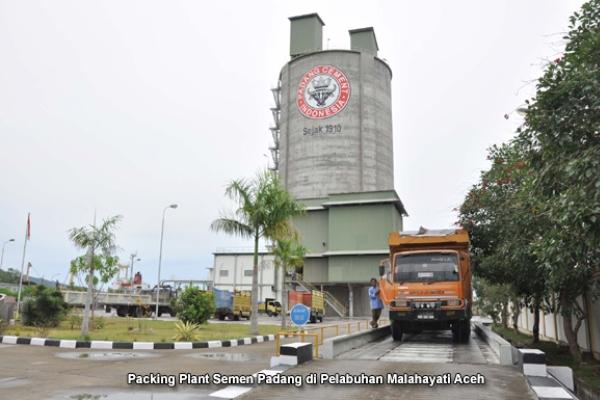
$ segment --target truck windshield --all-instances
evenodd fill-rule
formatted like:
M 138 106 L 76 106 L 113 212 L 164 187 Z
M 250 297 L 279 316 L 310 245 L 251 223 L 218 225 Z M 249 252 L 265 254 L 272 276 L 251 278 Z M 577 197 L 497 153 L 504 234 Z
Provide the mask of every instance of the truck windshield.
M 459 280 L 457 257 L 455 254 L 439 253 L 422 253 L 420 254 L 408 254 L 404 255 L 400 254 L 396 256 L 396 274 L 395 278 L 396 282 L 422 282 L 445 281 L 455 281 Z

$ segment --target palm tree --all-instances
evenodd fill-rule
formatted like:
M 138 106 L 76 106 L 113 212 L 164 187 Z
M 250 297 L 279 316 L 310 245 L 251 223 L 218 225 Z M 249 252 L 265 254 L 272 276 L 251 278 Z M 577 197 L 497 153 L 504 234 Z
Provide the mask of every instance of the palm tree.
M 249 182 L 245 180 L 234 180 L 226 188 L 225 195 L 239 204 L 238 208 L 230 215 L 223 215 L 212 222 L 211 227 L 212 231 L 219 231 L 254 240 L 254 249 L 252 283 L 251 335 L 258 335 L 257 317 L 258 313 L 258 255 L 259 239 L 264 238 L 274 240 L 278 238 L 289 236 L 293 230 L 289 219 L 303 213 L 303 207 L 294 200 L 281 184 L 275 173 L 271 171 L 266 171 L 258 174 L 256 178 Z
M 105 219 L 100 226 L 92 225 L 76 228 L 72 228 L 69 232 L 69 237 L 76 247 L 86 250 L 87 262 L 87 267 L 79 268 L 87 273 L 87 292 L 84 309 L 84 315 L 81 330 L 81 336 L 87 335 L 89 331 L 89 327 L 90 311 L 93 293 L 95 266 L 100 265 L 94 262 L 96 249 L 100 251 L 104 259 L 114 259 L 113 255 L 116 249 L 114 229 L 122 217 L 117 215 Z M 100 275 L 105 275 L 107 271 L 100 271 Z
M 304 263 L 304 257 L 307 252 L 307 249 L 299 243 L 295 237 L 288 239 L 280 239 L 276 241 L 276 245 L 273 250 L 276 266 L 281 268 L 283 272 L 282 308 L 281 319 L 281 329 L 287 329 L 287 318 L 288 300 L 287 283 L 288 269 L 301 267 Z

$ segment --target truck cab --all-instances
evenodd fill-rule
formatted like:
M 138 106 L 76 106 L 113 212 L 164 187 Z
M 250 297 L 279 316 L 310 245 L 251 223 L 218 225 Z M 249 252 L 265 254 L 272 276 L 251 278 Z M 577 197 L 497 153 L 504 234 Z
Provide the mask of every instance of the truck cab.
M 393 232 L 389 234 L 390 257 L 380 264 L 380 296 L 389 309 L 393 340 L 400 341 L 404 333 L 418 333 L 424 330 L 451 330 L 455 342 L 468 342 L 470 334 L 471 304 L 472 296 L 468 233 L 463 229 L 429 230 L 422 228 L 418 231 L 410 232 Z

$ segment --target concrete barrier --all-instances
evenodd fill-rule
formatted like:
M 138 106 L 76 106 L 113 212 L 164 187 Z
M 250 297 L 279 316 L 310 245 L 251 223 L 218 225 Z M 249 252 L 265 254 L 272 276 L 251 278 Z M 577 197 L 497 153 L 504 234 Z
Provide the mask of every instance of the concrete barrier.
M 518 351 L 510 343 L 492 331 L 489 327 L 484 325 L 481 323 L 474 323 L 475 332 L 487 343 L 497 356 L 501 365 L 516 365 L 518 362 Z
M 342 335 L 327 339 L 323 343 L 320 347 L 320 351 L 322 359 L 332 359 L 336 357 L 340 354 L 353 349 L 364 345 L 368 343 L 385 337 L 391 334 L 390 326 L 386 326 L 379 328 L 347 335 Z

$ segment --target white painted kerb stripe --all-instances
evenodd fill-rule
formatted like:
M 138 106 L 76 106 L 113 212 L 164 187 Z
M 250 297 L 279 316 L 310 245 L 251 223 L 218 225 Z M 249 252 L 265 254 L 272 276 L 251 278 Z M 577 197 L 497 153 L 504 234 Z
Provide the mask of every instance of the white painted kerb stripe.
M 249 337 L 245 337 L 247 338 L 243 338 L 245 346 L 246 345 L 248 345 L 252 343 L 252 339 Z
M 34 346 L 44 346 L 45 344 L 46 339 L 44 338 L 32 338 L 30 344 Z
M 90 348 L 95 349 L 112 349 L 112 346 L 113 342 L 109 341 L 91 341 L 91 343 Z
M 7 344 L 16 344 L 17 342 L 17 337 L 15 336 L 4 336 L 2 339 L 2 343 Z
M 76 340 L 60 340 L 60 342 L 59 347 L 64 348 L 76 348 Z
M 193 347 L 193 346 L 191 342 L 175 342 L 174 344 L 174 348 L 177 349 L 192 349 Z
M 222 347 L 222 342 L 220 341 L 208 341 L 208 348 L 215 348 Z
M 532 386 L 532 390 L 533 389 L 539 398 L 544 398 L 567 399 L 571 399 L 573 398 L 567 391 L 560 387 L 540 386 Z
M 134 342 L 133 345 L 133 349 L 136 350 L 153 350 L 154 348 L 154 343 L 152 342 Z
M 257 336 L 256 338 L 258 343 L 263 342 L 264 340 L 263 336 Z

